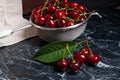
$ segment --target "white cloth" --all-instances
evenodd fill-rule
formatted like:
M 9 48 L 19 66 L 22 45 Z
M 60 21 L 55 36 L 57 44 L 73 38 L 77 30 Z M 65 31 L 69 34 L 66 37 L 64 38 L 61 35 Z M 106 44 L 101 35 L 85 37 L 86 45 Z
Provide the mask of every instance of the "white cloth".
M 30 22 L 28 20 L 24 19 L 22 13 L 23 15 L 22 6 L 22 0 L 0 0 L 0 31 L 1 31 L 5 29 L 13 29 L 25 26 L 26 25 L 30 24 Z M 19 42 L 26 39 L 31 37 L 36 36 L 37 32 L 36 34 L 36 29 L 33 27 L 32 27 L 16 32 L 10 36 L 2 39 L 0 39 L 0 47 L 5 46 L 11 45 Z

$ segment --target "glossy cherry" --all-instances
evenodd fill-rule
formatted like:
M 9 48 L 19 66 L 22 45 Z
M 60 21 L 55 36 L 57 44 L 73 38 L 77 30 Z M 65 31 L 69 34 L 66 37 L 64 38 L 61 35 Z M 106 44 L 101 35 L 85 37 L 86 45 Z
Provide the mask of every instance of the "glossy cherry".
M 66 24 L 67 22 L 67 26 L 71 26 L 74 25 L 74 22 L 69 20 L 67 20 Z
M 60 71 L 65 71 L 68 67 L 69 63 L 68 59 L 64 58 L 65 59 L 62 59 L 57 62 L 57 66 Z
M 76 60 L 72 61 L 69 63 L 69 72 L 75 73 L 79 71 L 81 66 L 80 62 Z
M 79 12 L 75 11 L 70 11 L 69 15 L 70 15 L 71 18 L 75 19 L 79 17 Z
M 60 2 L 70 2 L 67 0 L 63 0 Z
M 78 62 L 79 60 L 81 64 L 82 62 L 82 64 L 86 62 L 87 59 L 85 55 L 78 52 L 76 52 L 74 56 L 74 59 L 78 60 Z
M 63 27 L 64 27 L 68 26 L 67 21 L 68 20 L 66 20 L 62 18 L 58 20 L 58 26 Z
M 56 7 L 53 5 L 49 5 L 48 8 L 48 12 L 50 13 L 54 13 L 56 11 Z
M 98 54 L 94 53 L 90 53 L 92 54 L 89 54 L 87 58 L 89 63 L 93 65 L 95 65 L 99 62 L 100 58 Z
M 84 4 L 79 4 L 78 7 L 81 11 L 86 11 L 87 10 L 86 6 L 82 5 Z
M 38 15 L 35 19 L 35 23 L 38 25 L 43 25 L 45 22 L 45 18 L 44 17 L 39 15 L 39 17 Z
M 31 20 L 34 21 L 35 21 L 35 16 L 36 18 L 39 14 L 39 10 L 40 9 L 36 8 L 32 11 Z
M 69 2 L 61 2 L 61 6 L 64 7 L 69 7 Z
M 84 47 L 80 50 L 81 51 L 79 52 L 87 57 L 90 53 L 89 48 L 86 46 Z
M 79 18 L 79 22 L 82 22 L 86 20 L 85 16 L 80 16 Z
M 56 27 L 56 22 L 55 24 L 54 20 L 50 19 L 48 19 L 47 18 L 46 23 L 47 26 L 52 28 Z
M 45 20 L 50 19 L 54 19 L 52 15 L 53 14 L 46 14 L 45 16 Z
M 55 13 L 56 18 L 60 19 L 61 18 L 65 17 L 66 16 L 66 12 L 62 10 L 57 10 Z
M 71 8 L 78 8 L 79 4 L 76 2 L 71 2 L 70 5 Z

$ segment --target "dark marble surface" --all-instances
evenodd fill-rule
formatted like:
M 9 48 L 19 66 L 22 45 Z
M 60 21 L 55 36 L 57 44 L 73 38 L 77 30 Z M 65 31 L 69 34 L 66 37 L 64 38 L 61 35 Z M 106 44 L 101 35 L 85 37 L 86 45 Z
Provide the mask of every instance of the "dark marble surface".
M 87 65 L 83 65 L 80 70 L 77 74 L 69 74 L 65 72 L 64 73 L 60 73 L 55 71 L 52 66 L 40 63 L 33 60 L 32 58 L 39 49 L 46 44 L 48 43 L 46 42 L 41 40 L 37 37 L 34 37 L 21 42 L 10 46 L 0 48 L 0 80 L 120 80 L 120 11 L 116 10 L 111 11 L 105 10 L 98 10 L 98 11 L 103 17 L 103 19 L 99 19 L 98 17 L 94 17 L 89 20 L 88 25 L 86 29 L 82 35 L 74 41 L 78 41 L 82 39 L 87 38 L 89 39 L 90 46 L 94 52 L 97 52 L 100 56 L 101 60 L 100 61 L 96 67 L 91 67 Z

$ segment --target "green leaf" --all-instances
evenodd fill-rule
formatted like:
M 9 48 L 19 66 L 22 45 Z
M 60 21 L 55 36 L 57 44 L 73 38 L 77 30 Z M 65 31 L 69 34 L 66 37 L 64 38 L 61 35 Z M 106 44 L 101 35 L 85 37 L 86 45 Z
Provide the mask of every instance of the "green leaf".
M 72 41 L 60 41 L 58 42 L 53 42 L 48 44 L 44 46 L 38 51 L 34 57 L 35 60 L 45 63 L 49 63 L 57 61 L 60 59 L 64 58 L 69 55 L 69 53 L 67 49 L 66 48 L 66 44 L 68 44 L 70 52 L 73 53 L 73 50 L 74 52 L 77 46 L 77 43 Z

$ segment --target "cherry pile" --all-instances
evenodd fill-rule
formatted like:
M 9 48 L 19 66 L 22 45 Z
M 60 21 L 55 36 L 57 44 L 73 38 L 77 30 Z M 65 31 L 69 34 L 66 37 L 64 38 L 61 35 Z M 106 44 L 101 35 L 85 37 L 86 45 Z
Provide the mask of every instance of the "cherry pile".
M 69 72 L 75 73 L 79 71 L 81 66 L 82 66 L 82 65 L 87 63 L 88 65 L 88 63 L 93 66 L 94 66 L 99 62 L 100 58 L 98 54 L 91 51 L 91 50 L 88 44 L 88 41 L 85 41 L 86 45 L 87 46 L 83 46 L 80 50 L 79 52 L 76 52 L 72 55 L 69 50 L 68 46 L 67 45 L 68 51 L 69 52 L 71 56 L 71 60 L 70 60 L 66 58 L 60 59 L 57 63 L 57 67 L 59 71 L 66 71 L 67 70 Z
M 74 1 L 72 2 L 71 2 L 67 0 L 48 0 L 43 4 L 39 6 L 40 7 L 34 9 L 32 12 L 31 18 L 32 22 L 40 26 L 51 27 L 49 28 L 61 27 L 65 27 L 73 25 L 81 22 L 85 20 L 86 20 L 90 13 L 86 7 L 87 6 L 82 5 L 84 4 L 79 4 L 79 3 Z

